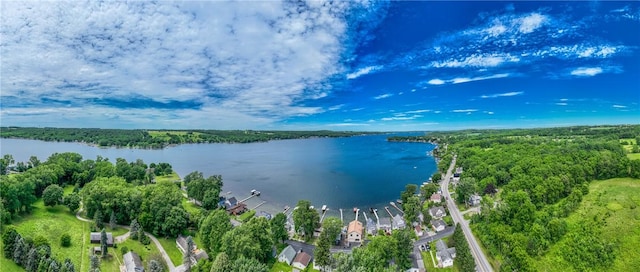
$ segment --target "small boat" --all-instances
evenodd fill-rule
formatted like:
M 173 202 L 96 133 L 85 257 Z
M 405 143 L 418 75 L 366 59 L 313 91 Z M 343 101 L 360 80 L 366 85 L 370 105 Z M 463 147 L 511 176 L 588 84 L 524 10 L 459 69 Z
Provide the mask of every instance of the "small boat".
M 398 204 L 402 204 L 402 200 L 401 199 L 397 199 L 396 201 Z
M 374 213 L 374 210 L 371 206 L 370 209 L 370 213 Z
M 323 205 L 322 208 L 322 210 L 323 212 L 327 210 L 327 205 Z
M 286 206 L 285 204 L 284 209 L 285 212 L 291 208 L 287 205 Z
M 254 189 L 252 190 L 251 191 L 251 195 L 261 196 L 259 195 L 261 194 L 260 191 L 258 191 Z
M 355 214 L 358 210 L 358 208 L 356 207 L 355 208 L 354 206 L 353 211 Z

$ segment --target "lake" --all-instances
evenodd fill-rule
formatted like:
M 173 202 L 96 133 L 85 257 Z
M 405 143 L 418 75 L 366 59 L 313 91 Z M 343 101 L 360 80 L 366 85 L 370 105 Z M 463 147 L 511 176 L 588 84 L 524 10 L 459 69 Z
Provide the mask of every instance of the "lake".
M 334 211 L 338 209 L 381 207 L 398 198 L 405 185 L 411 183 L 420 184 L 431 176 L 437 169 L 435 160 L 429 153 L 435 146 L 430 144 L 386 142 L 387 135 L 369 135 L 344 138 L 318 138 L 274 141 L 261 143 L 237 144 L 185 144 L 156 150 L 117 148 L 101 148 L 79 143 L 49 142 L 33 140 L 9 139 L 0 139 L 0 154 L 12 154 L 16 161 L 27 161 L 33 154 L 43 161 L 54 152 L 75 152 L 81 154 L 84 159 L 94 159 L 99 155 L 115 162 L 116 158 L 124 158 L 128 161 L 142 159 L 146 163 L 169 162 L 178 174 L 182 177 L 193 171 L 202 171 L 206 177 L 212 175 L 222 175 L 224 186 L 223 190 L 241 198 L 248 196 L 251 189 L 261 190 L 260 202 L 264 201 L 268 203 L 265 207 L 280 209 L 285 205 L 294 206 L 299 199 L 309 199 L 317 208 L 325 204 Z

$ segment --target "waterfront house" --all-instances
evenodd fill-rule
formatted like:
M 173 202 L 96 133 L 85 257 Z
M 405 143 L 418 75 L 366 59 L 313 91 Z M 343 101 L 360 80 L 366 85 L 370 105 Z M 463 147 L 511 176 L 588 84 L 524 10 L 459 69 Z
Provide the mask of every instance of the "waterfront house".
M 366 222 L 366 227 L 367 233 L 371 235 L 375 235 L 377 232 L 377 226 L 373 219 L 369 217 Z
M 481 197 L 477 194 L 473 194 L 475 195 L 471 195 L 468 200 L 468 205 L 471 206 L 476 206 L 480 205 L 481 199 Z
M 307 269 L 305 268 L 310 264 L 312 256 L 307 253 L 302 251 L 299 251 L 293 261 L 291 265 L 295 268 L 302 270 Z
M 430 222 L 434 231 L 438 232 L 442 231 L 446 228 L 446 224 L 443 220 L 439 219 L 433 219 L 435 220 L 431 220 Z
M 90 235 L 90 243 L 96 244 L 100 244 L 101 242 L 101 232 L 91 232 Z M 114 243 L 113 237 L 111 232 L 108 232 L 106 233 L 107 237 L 107 246 L 111 247 Z
M 224 203 L 226 211 L 230 214 L 234 215 L 238 215 L 243 213 L 247 210 L 246 205 L 245 203 L 240 202 L 239 203 L 235 197 L 232 197 L 227 199 Z
M 387 232 L 390 232 L 392 228 L 391 219 L 387 217 L 383 217 L 379 219 L 379 224 L 378 228 Z
M 130 251 L 123 255 L 124 266 L 126 272 L 144 272 L 144 267 L 142 263 L 141 259 L 137 253 Z
M 393 218 L 393 229 L 404 229 L 406 226 L 406 224 L 403 218 L 403 217 L 398 214 L 396 214 Z
M 441 218 L 445 216 L 446 216 L 446 212 L 444 208 L 440 206 L 436 206 L 438 207 L 433 207 L 429 209 L 429 214 L 434 218 L 440 219 Z
M 287 265 L 291 265 L 296 255 L 296 252 L 291 245 L 288 245 L 278 256 L 278 261 L 286 263 Z
M 363 223 L 357 220 L 354 220 L 349 223 L 347 230 L 347 241 L 351 243 L 352 242 L 361 242 L 363 233 Z
M 438 193 L 433 193 L 430 198 L 430 201 L 436 203 L 441 203 L 442 201 L 442 195 Z
M 453 260 L 456 256 L 456 252 L 455 248 L 447 248 L 447 247 L 443 240 L 438 240 L 436 243 L 436 247 L 437 251 L 436 254 L 436 258 L 438 261 L 438 266 L 442 268 L 447 267 L 453 266 Z

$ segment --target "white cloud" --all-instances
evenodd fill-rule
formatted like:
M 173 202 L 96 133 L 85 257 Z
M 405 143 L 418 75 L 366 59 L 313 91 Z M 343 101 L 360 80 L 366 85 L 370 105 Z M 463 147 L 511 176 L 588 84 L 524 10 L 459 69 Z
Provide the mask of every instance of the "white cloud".
M 215 108 L 220 116 L 232 116 L 236 114 L 244 119 L 256 118 L 262 122 L 266 119 L 274 121 L 293 116 L 315 114 L 323 111 L 322 107 L 305 106 L 302 101 L 326 97 L 330 91 L 329 79 L 344 73 L 345 68 L 341 58 L 356 46 L 351 41 L 350 26 L 344 14 L 356 9 L 375 12 L 374 5 L 355 2 L 318 3 L 313 1 L 300 5 L 288 2 L 161 2 L 68 2 L 54 1 L 46 2 L 4 2 L 0 18 L 2 42 L 1 88 L 3 97 L 12 96 L 23 98 L 17 107 L 41 107 L 44 99 L 55 99 L 80 108 L 88 108 L 96 104 L 122 112 L 144 107 L 169 107 L 196 108 L 204 113 L 210 108 Z M 115 100 L 123 102 L 118 105 L 111 103 Z
M 518 19 L 518 23 L 520 24 L 519 29 L 520 32 L 525 34 L 530 33 L 542 26 L 548 20 L 547 17 L 541 14 L 537 13 L 533 13 L 529 15 Z
M 453 110 L 450 112 L 457 113 L 470 113 L 478 111 L 477 109 L 455 109 L 457 110 Z
M 416 110 L 404 112 L 407 114 L 413 114 L 422 113 L 431 112 L 431 110 L 427 109 L 424 109 L 420 110 Z
M 569 104 L 564 102 L 558 102 L 560 103 L 555 103 L 555 105 L 563 106 L 567 106 Z
M 503 54 L 493 53 L 491 54 L 474 54 L 465 57 L 461 59 L 450 59 L 442 61 L 436 61 L 431 63 L 431 66 L 435 68 L 444 68 L 442 67 L 451 68 L 478 67 L 496 67 L 501 65 L 505 63 L 516 63 L 520 61 L 520 58 L 511 55 L 507 53 Z
M 427 82 L 427 83 L 431 85 L 441 85 L 446 83 L 446 82 L 440 79 L 432 79 Z
M 369 66 L 360 69 L 352 73 L 347 74 L 346 77 L 348 79 L 354 79 L 359 77 L 376 71 L 382 68 L 382 66 Z
M 338 110 L 344 107 L 346 105 L 344 104 L 338 104 L 340 105 L 335 105 L 328 108 L 329 111 L 333 111 Z
M 570 74 L 574 76 L 579 76 L 583 77 L 586 76 L 594 76 L 599 74 L 603 72 L 603 69 L 599 67 L 581 67 L 573 70 Z
M 385 93 L 387 94 L 382 94 L 374 97 L 372 98 L 376 100 L 388 98 L 394 95 L 390 93 Z
M 415 115 L 409 116 L 399 115 L 395 115 L 392 117 L 388 117 L 382 118 L 379 120 L 386 121 L 400 121 L 413 120 L 423 117 L 422 115 Z
M 446 81 L 453 84 L 455 84 L 464 83 L 476 81 L 486 80 L 491 79 L 504 78 L 509 76 L 509 74 L 497 74 L 495 75 L 486 76 L 480 77 L 466 78 L 456 78 Z
M 481 98 L 485 98 L 483 99 L 490 98 L 507 97 L 516 96 L 524 94 L 524 92 L 520 91 L 518 92 L 512 92 L 502 93 L 487 95 L 482 95 Z
M 614 108 L 627 108 L 627 106 L 621 105 L 613 105 Z

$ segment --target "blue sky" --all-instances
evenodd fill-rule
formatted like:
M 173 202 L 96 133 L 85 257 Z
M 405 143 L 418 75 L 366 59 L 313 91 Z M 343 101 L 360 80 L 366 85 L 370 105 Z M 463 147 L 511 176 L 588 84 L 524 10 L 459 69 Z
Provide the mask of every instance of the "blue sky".
M 1 1 L 0 124 L 5 126 L 99 127 L 106 128 L 307 129 L 356 130 L 441 130 L 468 128 L 540 127 L 591 124 L 640 123 L 640 2 L 381 2 L 357 1 L 319 2 L 138 2 L 23 2 Z

